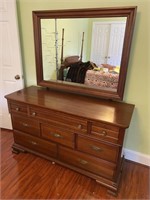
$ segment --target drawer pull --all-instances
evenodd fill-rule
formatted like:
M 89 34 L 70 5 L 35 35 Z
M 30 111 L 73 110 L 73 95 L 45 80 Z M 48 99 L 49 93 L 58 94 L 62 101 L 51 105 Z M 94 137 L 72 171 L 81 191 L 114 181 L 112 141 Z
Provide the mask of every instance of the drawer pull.
M 37 143 L 33 141 L 30 142 L 34 145 L 37 145 Z
M 107 131 L 103 130 L 102 130 L 100 134 L 100 135 L 105 136 L 107 135 Z
M 52 135 L 57 138 L 63 138 L 63 136 L 59 134 L 55 133 Z
M 15 110 L 18 111 L 21 109 L 18 107 L 16 107 Z
M 23 126 L 27 127 L 30 126 L 26 123 L 22 123 Z
M 82 125 L 80 123 L 78 126 L 78 129 L 82 129 Z
M 33 111 L 32 116 L 36 116 L 36 112 L 34 112 Z
M 95 146 L 91 146 L 92 149 L 96 151 L 102 151 L 103 149 L 99 147 Z
M 80 159 L 80 161 L 79 159 L 80 164 L 85 165 L 89 163 L 85 160 Z

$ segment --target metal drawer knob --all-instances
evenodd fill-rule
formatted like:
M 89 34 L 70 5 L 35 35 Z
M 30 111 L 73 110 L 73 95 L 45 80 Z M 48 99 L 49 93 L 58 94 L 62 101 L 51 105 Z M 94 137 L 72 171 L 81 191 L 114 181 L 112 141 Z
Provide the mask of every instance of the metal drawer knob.
M 36 112 L 34 112 L 33 111 L 32 116 L 36 116 Z
M 63 136 L 59 134 L 55 133 L 52 135 L 57 138 L 63 138 Z
M 80 161 L 79 159 L 80 164 L 84 165 L 88 164 L 88 161 L 80 159 Z
M 92 149 L 96 151 L 102 151 L 103 149 L 99 147 L 95 146 L 91 146 Z
M 34 145 L 36 145 L 38 144 L 34 141 L 32 141 L 30 142 Z
M 102 136 L 106 136 L 107 135 L 107 131 L 103 130 L 102 129 L 101 134 Z
M 18 111 L 20 110 L 19 107 L 16 107 L 15 110 Z
M 23 126 L 28 127 L 28 124 L 26 123 L 22 123 Z
M 82 125 L 80 123 L 78 126 L 78 129 L 82 129 Z

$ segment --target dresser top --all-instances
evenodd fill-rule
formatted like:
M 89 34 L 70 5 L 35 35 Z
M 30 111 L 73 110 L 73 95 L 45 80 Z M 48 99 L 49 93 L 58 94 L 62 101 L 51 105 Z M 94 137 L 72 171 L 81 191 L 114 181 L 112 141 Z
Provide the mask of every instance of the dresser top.
M 37 106 L 43 108 L 45 108 L 77 116 L 86 118 L 92 120 L 96 120 L 107 123 L 107 124 L 111 124 L 124 128 L 128 128 L 129 126 L 132 115 L 134 109 L 134 105 L 125 103 L 123 102 L 115 102 L 115 101 L 99 99 L 80 95 L 67 93 L 56 91 L 51 90 L 44 88 L 33 86 L 32 86 L 21 90 L 20 90 L 5 96 L 8 100 L 18 101 L 19 102 L 32 105 L 33 106 Z

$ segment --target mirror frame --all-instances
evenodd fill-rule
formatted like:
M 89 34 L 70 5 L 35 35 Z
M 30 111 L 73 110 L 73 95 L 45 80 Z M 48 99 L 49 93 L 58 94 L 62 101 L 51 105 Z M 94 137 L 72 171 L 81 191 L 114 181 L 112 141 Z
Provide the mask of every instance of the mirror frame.
M 78 9 L 56 10 L 32 11 L 33 19 L 34 36 L 35 48 L 36 71 L 37 81 L 37 85 L 47 87 L 52 89 L 74 93 L 102 98 L 110 99 L 123 100 L 123 95 L 124 91 L 127 72 L 129 57 L 132 39 L 137 9 L 136 5 L 131 7 L 126 7 L 94 8 Z M 42 53 L 41 30 L 41 24 L 40 19 L 52 19 L 59 18 L 57 19 L 66 18 L 99 18 L 99 17 L 103 18 L 112 17 L 125 17 L 127 18 L 125 34 L 124 43 L 122 53 L 122 57 L 121 61 L 119 79 L 117 91 L 108 91 L 101 88 L 99 89 L 97 88 L 85 87 L 84 84 L 77 84 L 58 80 L 54 81 L 47 81 L 43 79 L 43 70 Z

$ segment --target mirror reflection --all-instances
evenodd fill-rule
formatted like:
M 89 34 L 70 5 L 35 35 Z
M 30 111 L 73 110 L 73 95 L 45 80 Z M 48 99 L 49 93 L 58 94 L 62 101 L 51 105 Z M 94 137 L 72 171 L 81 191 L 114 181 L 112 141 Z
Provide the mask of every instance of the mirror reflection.
M 121 64 L 122 52 L 125 32 L 127 17 L 114 17 L 112 18 L 89 18 L 45 19 L 41 19 L 41 28 L 43 72 L 44 80 L 55 80 L 83 84 L 86 86 L 107 89 L 105 90 L 117 91 L 120 70 Z

